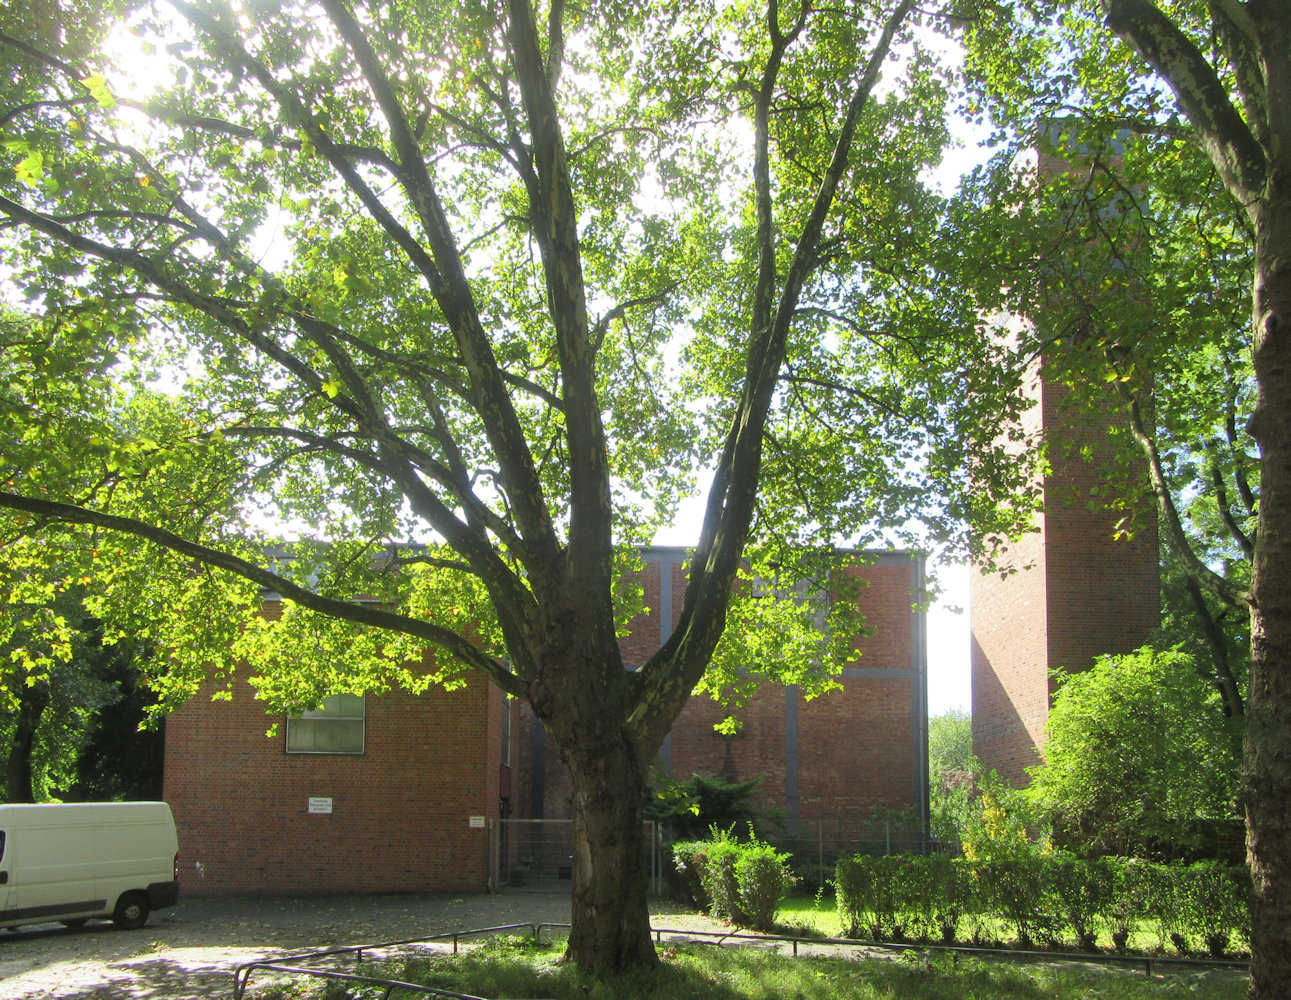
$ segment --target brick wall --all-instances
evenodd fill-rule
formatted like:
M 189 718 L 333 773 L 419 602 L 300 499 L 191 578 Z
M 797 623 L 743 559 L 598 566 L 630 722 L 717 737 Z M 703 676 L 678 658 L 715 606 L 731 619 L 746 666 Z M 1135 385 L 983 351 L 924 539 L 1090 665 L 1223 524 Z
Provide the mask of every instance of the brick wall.
M 282 718 L 267 718 L 248 683 L 239 679 L 231 702 L 211 702 L 209 689 L 201 692 L 167 721 L 165 792 L 180 830 L 181 891 L 193 895 L 407 891 L 481 891 L 486 889 L 488 830 L 470 828 L 469 817 L 568 818 L 569 773 L 525 707 L 512 705 L 511 768 L 501 763 L 503 697 L 479 678 L 454 693 L 434 689 L 418 697 L 400 691 L 366 699 L 366 744 L 362 756 L 286 754 L 284 732 L 267 739 L 265 729 Z M 859 572 L 871 583 L 860 595 L 873 635 L 857 639 L 858 658 L 845 672 L 843 689 L 807 702 L 796 689 L 766 685 L 743 712 L 744 729 L 730 740 L 712 731 L 721 709 L 709 699 L 691 699 L 662 751 L 674 773 L 726 774 L 737 780 L 763 775 L 760 804 L 798 825 L 827 820 L 855 826 L 877 808 L 924 808 L 926 745 L 922 618 L 912 613 L 913 589 L 921 585 L 921 566 L 904 555 L 886 554 Z M 649 550 L 642 578 L 647 608 L 622 642 L 626 663 L 637 666 L 656 650 L 680 614 L 685 580 L 682 549 Z M 310 814 L 310 798 L 331 798 L 331 814 Z
M 488 829 L 471 829 L 469 816 L 499 816 L 501 694 L 479 679 L 452 693 L 434 689 L 418 697 L 400 691 L 366 699 L 366 731 L 363 755 L 287 755 L 282 717 L 268 718 L 249 685 L 239 679 L 231 702 L 212 702 L 204 690 L 167 719 L 164 794 L 175 815 L 179 833 L 181 892 L 191 895 L 485 890 Z M 311 797 L 331 799 L 332 814 L 310 814 L 308 804 Z M 268 739 L 265 731 L 278 720 L 280 733 Z
M 1098 654 L 1126 652 L 1146 643 L 1159 623 L 1158 541 L 1154 509 L 1148 496 L 1129 497 L 1117 511 L 1100 509 L 1105 493 L 1102 470 L 1107 454 L 1105 414 L 1080 414 L 1064 404 L 1066 395 L 1036 372 L 1030 390 L 1041 402 L 1027 413 L 1025 428 L 1033 438 L 1042 433 L 1049 444 L 1051 470 L 1044 482 L 1044 512 L 1035 519 L 1036 531 L 1014 545 L 1000 572 L 974 576 L 971 584 L 973 743 L 978 759 L 1017 786 L 1027 783 L 1026 767 L 1039 762 L 1053 689 L 1052 670 L 1086 670 Z M 1128 511 L 1137 515 L 1137 530 L 1131 539 L 1116 530 Z
M 761 809 L 784 816 L 791 831 L 825 819 L 847 830 L 867 820 L 875 808 L 924 810 L 926 776 L 925 697 L 926 670 L 921 616 L 913 613 L 914 589 L 922 585 L 922 567 L 905 554 L 882 554 L 876 563 L 856 571 L 871 584 L 861 591 L 860 600 L 873 634 L 856 640 L 858 658 L 845 670 L 843 689 L 806 701 L 796 688 L 765 684 L 740 711 L 741 729 L 735 736 L 720 736 L 712 727 L 724 716 L 720 704 L 702 696 L 689 699 L 660 752 L 661 759 L 673 775 L 707 774 L 738 781 L 762 777 L 756 802 Z M 647 611 L 635 619 L 621 645 L 628 666 L 642 664 L 666 638 L 681 609 L 685 583 L 683 550 L 650 549 L 642 578 Z M 569 775 L 527 710 L 521 719 L 517 778 L 528 790 L 520 795 L 516 815 L 534 818 L 568 818 Z

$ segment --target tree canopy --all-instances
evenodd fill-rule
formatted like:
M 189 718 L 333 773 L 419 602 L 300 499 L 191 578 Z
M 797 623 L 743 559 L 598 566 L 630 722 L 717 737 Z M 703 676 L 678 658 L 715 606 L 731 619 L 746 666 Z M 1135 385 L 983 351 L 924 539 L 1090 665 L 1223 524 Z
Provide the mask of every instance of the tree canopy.
M 1107 486 L 1098 495 L 1068 499 L 1115 508 L 1150 489 L 1167 555 L 1172 628 L 1196 635 L 1227 715 L 1243 715 L 1244 656 L 1233 651 L 1234 638 L 1244 638 L 1260 486 L 1258 450 L 1248 426 L 1256 398 L 1249 302 L 1256 258 L 1251 221 L 1186 122 L 1168 102 L 1160 79 L 1142 73 L 1126 49 L 1105 52 L 1107 28 L 1093 5 L 1058 8 L 1042 4 L 979 20 L 969 31 L 969 71 L 978 111 L 999 125 L 1000 152 L 966 182 L 958 200 L 951 245 L 972 247 L 975 264 L 968 277 L 984 311 L 1004 310 L 1031 320 L 1019 333 L 1019 349 L 1044 358 L 1047 378 L 1064 390 L 1062 405 L 1078 425 L 1081 411 L 1111 415 L 1109 447 L 1098 448 Z M 1138 529 L 1131 515 L 1120 527 L 1128 534 Z M 1065 447 L 1089 449 L 1089 442 L 1077 438 Z
M 716 689 L 754 665 L 810 686 L 847 661 L 857 622 L 834 546 L 899 532 L 961 551 L 1021 523 L 1030 471 L 996 436 L 997 420 L 1017 410 L 1017 366 L 978 322 L 972 300 L 937 286 L 925 260 L 943 206 L 921 182 L 944 143 L 948 76 L 918 35 L 948 24 L 912 4 L 618 4 L 445 3 L 200 5 L 177 0 L 168 7 L 89 9 L 72 2 L 0 15 L 3 248 L 27 315 L 6 329 L 2 488 L 7 586 L 31 599 L 82 578 L 94 615 L 167 651 L 157 688 L 174 705 L 206 678 L 246 668 L 271 711 L 305 707 L 338 690 L 422 689 L 471 668 L 531 705 L 572 769 L 576 839 L 571 957 L 606 970 L 652 961 L 638 843 L 647 767 L 682 704 L 714 663 Z M 637 672 L 625 672 L 615 636 L 641 600 L 625 569 L 703 470 L 713 477 L 674 634 Z M 803 637 L 778 656 L 747 663 L 757 624 Z M 836 643 L 807 641 L 824 602 Z M 263 592 L 286 598 L 281 620 L 257 616 Z

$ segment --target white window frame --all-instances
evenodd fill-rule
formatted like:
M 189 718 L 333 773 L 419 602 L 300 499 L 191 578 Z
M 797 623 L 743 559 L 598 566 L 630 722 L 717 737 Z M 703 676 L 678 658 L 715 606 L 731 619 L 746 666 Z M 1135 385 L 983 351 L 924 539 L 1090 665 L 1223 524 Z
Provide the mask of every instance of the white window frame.
M 365 754 L 366 734 L 366 698 L 362 695 L 337 694 L 324 700 L 317 709 L 304 711 L 298 716 L 291 716 L 287 718 L 285 750 L 287 754 L 356 756 Z M 357 749 L 353 739 L 353 733 L 357 733 Z M 320 736 L 324 745 L 319 748 Z M 349 742 L 345 742 L 348 732 Z

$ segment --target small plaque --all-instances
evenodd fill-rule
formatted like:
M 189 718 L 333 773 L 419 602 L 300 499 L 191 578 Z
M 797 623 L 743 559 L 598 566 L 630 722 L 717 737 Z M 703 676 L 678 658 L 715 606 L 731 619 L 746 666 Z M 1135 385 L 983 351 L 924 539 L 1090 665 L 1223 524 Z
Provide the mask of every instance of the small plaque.
M 473 829 L 481 829 L 485 827 L 485 816 L 469 816 L 469 827 Z
M 311 814 L 331 814 L 333 810 L 333 799 L 330 797 L 310 797 L 308 801 L 308 812 Z

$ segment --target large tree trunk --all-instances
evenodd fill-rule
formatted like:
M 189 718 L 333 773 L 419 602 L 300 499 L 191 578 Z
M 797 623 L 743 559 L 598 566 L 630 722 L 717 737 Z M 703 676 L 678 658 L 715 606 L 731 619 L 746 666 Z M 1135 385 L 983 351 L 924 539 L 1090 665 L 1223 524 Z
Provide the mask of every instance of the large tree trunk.
M 566 957 L 595 974 L 614 974 L 657 963 L 657 956 L 651 939 L 643 807 L 646 791 L 644 771 L 627 737 L 598 748 L 583 748 L 568 756 L 573 788 L 574 841 L 571 928 Z
M 1291 176 L 1276 167 L 1269 180 L 1267 197 L 1256 213 L 1255 345 L 1254 362 L 1260 398 L 1250 427 L 1260 447 L 1262 474 L 1258 532 L 1252 584 L 1252 656 L 1248 697 L 1243 789 L 1247 821 L 1248 860 L 1253 883 L 1251 996 L 1264 1000 L 1291 997 L 1291 815 Z

